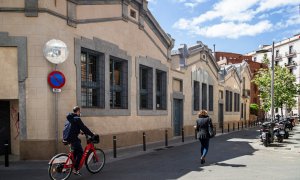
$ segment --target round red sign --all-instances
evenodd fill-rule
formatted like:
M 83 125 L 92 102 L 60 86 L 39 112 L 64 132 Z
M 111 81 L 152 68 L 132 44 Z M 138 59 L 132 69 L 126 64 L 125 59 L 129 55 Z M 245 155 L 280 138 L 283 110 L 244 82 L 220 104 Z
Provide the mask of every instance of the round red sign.
M 66 80 L 64 74 L 59 71 L 55 71 L 51 72 L 48 76 L 48 81 L 49 85 L 53 88 L 58 88 L 56 89 L 63 87 L 65 83 Z

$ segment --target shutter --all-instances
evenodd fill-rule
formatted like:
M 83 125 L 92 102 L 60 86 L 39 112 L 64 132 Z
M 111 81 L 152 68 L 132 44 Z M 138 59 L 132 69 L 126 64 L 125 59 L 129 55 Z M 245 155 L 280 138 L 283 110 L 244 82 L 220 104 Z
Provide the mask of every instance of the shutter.
M 121 76 L 122 80 L 121 85 L 122 85 L 121 98 L 121 107 L 124 109 L 128 109 L 128 83 L 129 79 L 128 74 L 128 61 L 123 61 L 122 64 L 122 72 Z
M 99 102 L 98 106 L 101 108 L 105 108 L 105 66 L 104 55 L 102 55 L 101 57 L 100 55 L 99 62 L 99 67 L 98 71 L 99 77 L 99 84 L 98 91 L 99 89 L 98 104 Z
M 148 68 L 147 81 L 148 85 L 147 83 L 147 90 L 148 94 L 147 101 L 147 108 L 149 109 L 153 109 L 153 72 L 152 68 Z
M 165 72 L 163 72 L 162 75 L 161 93 L 162 109 L 167 109 L 167 73 Z

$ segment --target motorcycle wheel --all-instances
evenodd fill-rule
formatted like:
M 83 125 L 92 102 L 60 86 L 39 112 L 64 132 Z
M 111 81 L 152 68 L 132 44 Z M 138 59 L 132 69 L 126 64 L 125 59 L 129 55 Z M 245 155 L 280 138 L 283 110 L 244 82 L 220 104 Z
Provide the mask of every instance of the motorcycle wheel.
M 268 145 L 268 144 L 267 140 L 263 140 L 263 143 L 266 148 Z

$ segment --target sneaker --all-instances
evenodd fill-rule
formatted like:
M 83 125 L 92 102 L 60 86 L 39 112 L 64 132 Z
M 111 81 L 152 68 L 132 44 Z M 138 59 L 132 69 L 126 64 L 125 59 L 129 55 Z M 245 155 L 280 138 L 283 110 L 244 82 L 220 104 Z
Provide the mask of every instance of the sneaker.
M 73 173 L 73 174 L 78 176 L 82 176 L 82 175 L 79 170 L 75 170 L 74 168 Z

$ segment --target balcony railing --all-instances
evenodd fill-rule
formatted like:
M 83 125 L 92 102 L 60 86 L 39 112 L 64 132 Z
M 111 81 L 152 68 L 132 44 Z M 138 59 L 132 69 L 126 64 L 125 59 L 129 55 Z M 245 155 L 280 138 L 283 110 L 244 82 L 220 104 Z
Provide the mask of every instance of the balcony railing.
M 282 56 L 283 55 L 280 54 L 276 55 L 274 59 L 275 61 L 279 61 L 282 60 Z
M 243 94 L 241 95 L 245 98 L 249 98 L 250 96 L 250 90 L 248 89 L 243 89 Z
M 292 57 L 296 56 L 296 51 L 295 50 L 291 50 L 291 51 L 285 53 L 285 56 L 288 57 Z
M 295 61 L 290 61 L 292 62 L 285 63 L 285 67 L 290 68 L 292 68 L 298 65 L 297 64 Z

